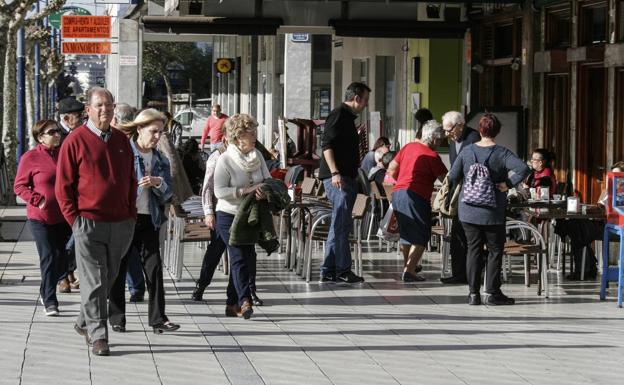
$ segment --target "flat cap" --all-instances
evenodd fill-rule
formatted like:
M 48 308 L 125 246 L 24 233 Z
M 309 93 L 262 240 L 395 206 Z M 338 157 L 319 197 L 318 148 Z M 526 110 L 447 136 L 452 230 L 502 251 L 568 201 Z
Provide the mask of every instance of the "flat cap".
M 83 112 L 85 107 L 84 104 L 72 97 L 67 97 L 59 101 L 59 114 L 63 114 L 75 112 Z

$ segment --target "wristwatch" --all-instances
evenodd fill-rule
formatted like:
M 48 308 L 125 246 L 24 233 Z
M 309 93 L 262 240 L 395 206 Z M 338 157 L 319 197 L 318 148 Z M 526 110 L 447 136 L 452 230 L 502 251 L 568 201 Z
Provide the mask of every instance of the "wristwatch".
M 332 171 L 331 176 L 340 175 L 340 172 L 338 171 L 334 171 L 336 172 L 333 172 Z

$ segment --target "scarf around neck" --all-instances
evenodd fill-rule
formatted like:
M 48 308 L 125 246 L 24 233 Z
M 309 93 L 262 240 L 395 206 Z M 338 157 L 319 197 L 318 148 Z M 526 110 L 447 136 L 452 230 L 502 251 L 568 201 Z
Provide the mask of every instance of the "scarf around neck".
M 258 155 L 258 151 L 255 149 L 244 155 L 236 145 L 231 145 L 227 147 L 226 153 L 229 153 L 234 162 L 245 172 L 251 173 L 257 170 L 261 167 L 261 159 Z

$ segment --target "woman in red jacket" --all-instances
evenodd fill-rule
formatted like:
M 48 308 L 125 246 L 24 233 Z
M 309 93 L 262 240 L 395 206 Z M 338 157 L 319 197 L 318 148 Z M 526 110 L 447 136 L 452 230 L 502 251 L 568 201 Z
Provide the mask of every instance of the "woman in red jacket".
M 36 123 L 32 128 L 31 133 L 39 144 L 34 148 L 23 155 L 20 161 L 14 184 L 14 193 L 27 202 L 27 216 L 29 225 L 35 240 L 40 260 L 41 277 L 40 296 L 47 316 L 55 316 L 59 314 L 56 293 L 56 285 L 59 279 L 66 270 L 65 246 L 71 234 L 71 229 L 63 217 L 55 196 L 55 187 L 57 157 L 61 139 L 61 129 L 54 120 L 43 120 Z

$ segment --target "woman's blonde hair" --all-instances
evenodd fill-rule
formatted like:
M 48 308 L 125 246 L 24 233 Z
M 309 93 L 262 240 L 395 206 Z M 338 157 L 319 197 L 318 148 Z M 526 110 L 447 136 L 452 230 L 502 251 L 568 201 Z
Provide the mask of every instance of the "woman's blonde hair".
M 227 137 L 228 142 L 233 144 L 237 143 L 237 138 L 245 132 L 252 132 L 256 131 L 258 126 L 258 122 L 251 116 L 247 114 L 235 114 L 226 120 L 224 124 L 226 139 Z
M 148 108 L 140 111 L 136 116 L 132 122 L 127 123 L 120 125 L 120 130 L 130 138 L 135 139 L 138 137 L 138 128 L 146 126 L 158 121 L 162 122 L 164 126 L 167 122 L 167 117 L 161 112 L 157 110 L 152 108 Z

